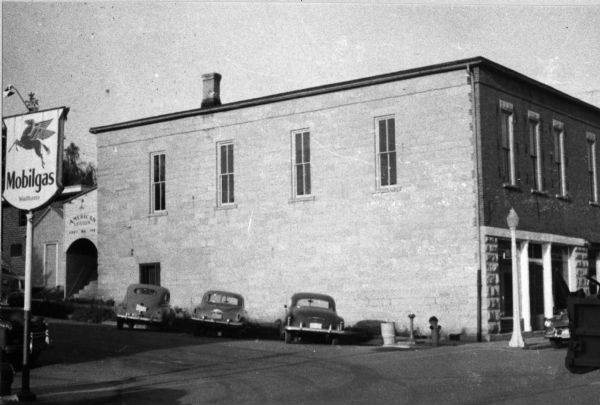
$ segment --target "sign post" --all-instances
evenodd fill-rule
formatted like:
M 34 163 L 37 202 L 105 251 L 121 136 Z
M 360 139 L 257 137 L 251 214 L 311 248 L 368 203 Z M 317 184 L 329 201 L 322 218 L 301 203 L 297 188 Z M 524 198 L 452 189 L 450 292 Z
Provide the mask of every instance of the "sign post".
M 34 210 L 40 208 L 49 203 L 62 191 L 62 160 L 64 129 L 64 122 L 69 110 L 66 106 L 54 109 L 34 112 L 3 118 L 6 129 L 6 159 L 4 199 L 15 208 L 27 211 L 25 266 L 25 284 L 23 314 L 24 321 L 22 382 L 21 391 L 17 394 L 20 401 L 26 402 L 35 401 L 35 395 L 30 389 L 30 369 L 29 365 L 31 294 L 32 219 Z

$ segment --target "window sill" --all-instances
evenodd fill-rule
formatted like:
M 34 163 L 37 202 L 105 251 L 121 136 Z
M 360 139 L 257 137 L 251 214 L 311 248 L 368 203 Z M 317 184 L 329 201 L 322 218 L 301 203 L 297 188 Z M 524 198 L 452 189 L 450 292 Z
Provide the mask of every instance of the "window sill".
M 226 204 L 218 206 L 215 207 L 215 211 L 237 209 L 238 207 L 237 203 L 232 203 L 234 204 Z
M 600 208 L 600 202 L 596 201 L 589 201 L 589 205 L 595 207 Z
M 148 217 L 157 217 L 166 216 L 168 215 L 168 211 L 164 210 L 166 211 L 161 211 L 153 212 L 148 214 Z
M 391 186 L 387 187 L 382 187 L 377 189 L 373 194 L 375 195 L 401 191 L 402 187 L 400 186 Z
M 503 183 L 502 186 L 504 188 L 511 191 L 522 192 L 522 190 L 519 186 L 508 183 Z
M 307 202 L 311 201 L 315 201 L 315 196 L 313 195 L 309 195 L 303 196 L 305 195 L 301 196 L 296 196 L 292 198 L 288 201 L 290 204 L 297 203 Z
M 549 195 L 547 191 L 541 190 L 531 189 L 531 194 L 536 195 L 542 197 L 549 198 Z
M 567 202 L 571 202 L 571 200 L 570 196 L 566 195 L 556 195 L 555 197 L 559 200 L 561 200 Z

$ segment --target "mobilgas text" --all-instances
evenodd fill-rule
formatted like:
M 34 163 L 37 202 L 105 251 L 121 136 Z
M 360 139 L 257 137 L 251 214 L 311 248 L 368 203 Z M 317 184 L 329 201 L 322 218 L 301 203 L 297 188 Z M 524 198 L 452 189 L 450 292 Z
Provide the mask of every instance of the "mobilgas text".
M 35 192 L 38 194 L 43 186 L 51 185 L 55 183 L 54 172 L 46 173 L 36 173 L 35 168 L 28 169 L 28 173 L 23 169 L 20 175 L 17 175 L 17 172 L 13 171 L 6 174 L 6 189 L 22 189 L 35 187 Z

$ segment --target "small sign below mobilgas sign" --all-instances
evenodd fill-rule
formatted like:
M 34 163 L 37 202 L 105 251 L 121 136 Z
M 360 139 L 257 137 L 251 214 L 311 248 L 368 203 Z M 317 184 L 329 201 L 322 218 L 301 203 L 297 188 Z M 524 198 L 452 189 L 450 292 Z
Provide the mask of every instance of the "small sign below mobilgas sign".
M 62 188 L 62 166 L 64 121 L 69 110 L 65 107 L 3 118 L 6 129 L 6 162 L 4 198 L 14 207 L 24 210 L 32 210 L 40 207 L 50 201 Z

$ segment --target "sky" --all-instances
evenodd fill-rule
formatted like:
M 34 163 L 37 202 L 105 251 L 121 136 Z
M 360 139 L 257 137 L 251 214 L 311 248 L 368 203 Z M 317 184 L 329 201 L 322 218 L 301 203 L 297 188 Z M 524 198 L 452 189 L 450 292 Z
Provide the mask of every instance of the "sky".
M 328 2 L 305 1 L 249 2 L 154 1 L 150 2 L 117 1 L 101 2 L 2 2 L 2 87 L 13 84 L 25 98 L 32 91 L 40 101 L 40 109 L 66 106 L 71 109 L 65 127 L 65 146 L 74 141 L 80 148 L 82 160 L 96 163 L 95 135 L 88 132 L 93 127 L 201 107 L 202 73 L 221 73 L 221 101 L 226 103 L 288 91 L 478 56 L 483 56 L 580 99 L 600 106 L 600 1 L 543 2 L 508 1 L 501 4 L 468 2 L 444 3 L 425 0 L 419 3 L 348 1 Z M 25 108 L 16 95 L 2 100 L 2 116 L 25 113 Z

